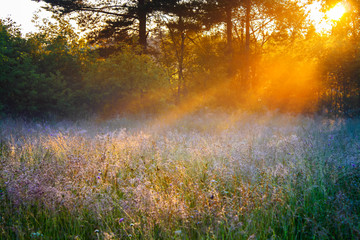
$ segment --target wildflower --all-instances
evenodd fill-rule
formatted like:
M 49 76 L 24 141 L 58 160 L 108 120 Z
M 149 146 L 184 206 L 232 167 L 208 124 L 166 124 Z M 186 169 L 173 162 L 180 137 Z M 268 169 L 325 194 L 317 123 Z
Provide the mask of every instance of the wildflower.
M 43 237 L 43 236 L 44 235 L 39 232 L 33 232 L 35 233 L 31 233 L 31 238 L 35 238 L 40 237 L 38 238 Z
M 179 235 L 183 232 L 180 230 L 178 230 L 174 232 L 176 235 Z
M 99 230 L 97 229 L 93 232 L 97 234 L 99 233 Z
M 129 225 L 132 227 L 135 225 L 132 223 Z
M 120 223 L 124 221 L 124 218 L 120 218 L 119 220 L 119 224 Z
M 130 234 L 127 236 L 130 238 L 133 236 Z
M 97 179 L 101 179 L 101 177 L 99 176 L 97 176 Z
M 249 240 L 256 239 L 256 235 L 254 234 L 252 235 L 247 239 Z

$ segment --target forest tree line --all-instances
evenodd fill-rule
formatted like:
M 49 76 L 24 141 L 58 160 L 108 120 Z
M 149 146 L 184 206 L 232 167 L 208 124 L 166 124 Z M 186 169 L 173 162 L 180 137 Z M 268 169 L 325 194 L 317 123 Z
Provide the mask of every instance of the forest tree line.
M 316 31 L 316 26 L 309 20 L 307 8 L 313 1 L 263 0 L 153 0 L 93 1 L 45 0 L 48 10 L 53 12 L 53 19 L 39 23 L 39 31 L 23 37 L 16 24 L 9 19 L 1 19 L 0 24 L 0 116 L 18 116 L 41 117 L 55 116 L 68 117 L 95 113 L 108 116 L 121 113 L 135 113 L 142 112 L 157 113 L 171 109 L 185 106 L 189 112 L 204 108 L 243 109 L 250 111 L 275 110 L 296 113 L 320 113 L 335 116 L 353 117 L 360 113 L 359 85 L 360 81 L 359 1 L 350 1 L 351 7 L 341 20 L 333 23 L 331 31 L 324 33 Z M 335 1 L 322 1 L 324 9 L 330 8 Z M 69 22 L 75 19 L 82 34 Z

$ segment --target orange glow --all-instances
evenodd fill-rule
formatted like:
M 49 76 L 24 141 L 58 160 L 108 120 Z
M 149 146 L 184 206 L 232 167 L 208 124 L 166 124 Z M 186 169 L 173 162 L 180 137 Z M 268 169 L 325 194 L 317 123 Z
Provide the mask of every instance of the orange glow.
M 241 79 L 236 77 L 232 79 L 223 79 L 216 85 L 205 90 L 184 98 L 179 105 L 170 107 L 165 109 L 160 107 L 159 112 L 148 123 L 151 128 L 161 130 L 174 125 L 180 120 L 195 113 L 201 109 L 215 109 L 219 106 L 232 108 L 236 112 L 240 110 L 248 112 L 260 112 L 268 110 L 273 110 L 282 112 L 301 113 L 307 113 L 314 112 L 316 108 L 317 98 L 317 93 L 320 86 L 315 64 L 307 61 L 296 61 L 289 57 L 282 56 L 270 58 L 263 62 L 257 63 L 262 72 L 251 90 L 245 93 L 241 88 Z M 141 113 L 144 109 L 148 109 L 154 107 L 159 107 L 159 103 L 158 99 L 166 95 L 166 90 L 159 89 L 158 91 L 145 94 L 141 97 L 128 98 L 121 100 L 105 109 L 102 118 L 107 119 L 112 117 L 121 112 L 130 113 Z M 231 127 L 231 122 L 236 122 L 240 116 L 235 114 L 233 119 L 225 125 L 218 126 L 216 130 L 222 130 Z
M 297 114 L 314 112 L 317 104 L 317 93 L 319 85 L 316 69 L 316 65 L 306 61 L 300 62 L 295 62 L 290 59 L 274 59 L 260 65 L 263 70 L 258 83 L 250 90 L 246 93 L 241 92 L 237 85 L 241 84 L 239 79 L 224 80 L 219 84 L 198 94 L 187 98 L 179 105 L 151 120 L 149 124 L 153 128 L 157 128 L 161 129 L 173 126 L 180 120 L 194 113 L 205 106 L 214 107 L 218 104 L 224 106 L 233 106 L 236 114 L 231 117 L 235 118 L 230 120 L 226 125 L 218 126 L 213 130 L 223 130 L 231 127 L 231 123 L 238 121 L 241 116 L 236 110 L 242 110 L 246 112 L 259 112 L 269 110 L 273 110 L 283 112 L 289 112 Z M 240 94 L 235 94 L 237 90 Z
M 332 29 L 334 22 L 341 20 L 341 19 L 346 12 L 347 10 L 345 4 L 346 3 L 340 2 L 338 3 L 332 8 L 328 11 L 324 13 L 322 9 L 321 3 L 318 1 L 316 1 L 310 5 L 309 6 L 307 10 L 308 12 L 308 16 L 310 20 L 314 25 L 316 29 L 316 32 L 320 33 L 324 33 L 329 31 Z
M 327 12 L 326 13 L 327 18 L 329 18 L 331 20 L 336 21 L 340 20 L 343 15 L 345 14 L 346 10 L 346 9 L 343 3 L 341 2 L 340 2 L 337 4 L 331 9 Z

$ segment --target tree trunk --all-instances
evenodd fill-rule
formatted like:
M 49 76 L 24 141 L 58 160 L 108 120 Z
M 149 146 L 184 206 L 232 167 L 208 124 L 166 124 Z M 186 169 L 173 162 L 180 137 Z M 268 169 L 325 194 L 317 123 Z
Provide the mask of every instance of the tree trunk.
M 251 88 L 250 75 L 250 18 L 251 4 L 251 0 L 246 0 L 246 7 L 245 26 L 245 60 L 244 80 L 243 82 L 245 89 L 249 89 Z
M 225 12 L 226 10 L 226 17 L 227 35 L 227 50 L 229 54 L 230 55 L 231 55 L 233 50 L 232 41 L 233 37 L 232 32 L 233 27 L 232 20 L 232 8 L 228 3 L 226 6 Z
M 183 30 L 181 33 L 181 42 L 180 51 L 179 68 L 179 89 L 182 82 L 182 93 L 185 94 L 186 94 L 186 85 L 185 80 L 183 74 L 183 63 L 184 59 L 185 41 L 186 36 L 184 32 Z
M 184 56 L 185 44 L 185 40 L 186 36 L 183 30 L 182 29 L 181 35 L 180 52 L 178 58 L 178 90 L 177 103 L 179 103 L 181 98 L 181 94 L 186 92 L 186 87 L 185 80 L 183 74 L 183 64 Z
M 139 43 L 143 48 L 146 52 L 147 44 L 147 34 L 146 29 L 147 13 L 145 5 L 145 0 L 138 0 L 138 11 L 139 29 Z
M 227 38 L 227 47 L 226 52 L 228 60 L 228 76 L 231 77 L 232 77 L 235 71 L 234 72 L 234 68 L 233 61 L 234 63 L 233 56 L 234 58 L 233 51 L 233 34 L 232 11 L 233 10 L 229 3 L 225 5 L 226 18 Z

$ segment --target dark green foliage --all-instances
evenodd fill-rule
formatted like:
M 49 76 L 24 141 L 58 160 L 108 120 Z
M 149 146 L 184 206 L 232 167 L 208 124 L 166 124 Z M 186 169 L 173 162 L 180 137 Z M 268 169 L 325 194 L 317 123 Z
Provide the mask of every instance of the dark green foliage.
M 2 214 L 0 221 L 0 238 L 3 239 L 70 239 L 97 239 L 96 233 L 92 230 L 98 228 L 98 224 L 94 215 L 95 214 L 89 214 L 86 210 L 74 216 L 64 209 L 60 209 L 55 213 L 46 209 L 43 209 L 41 205 L 31 205 L 20 208 L 15 207 L 1 189 L 0 191 L 1 194 L 0 199 L 0 210 Z
M 61 116 L 65 116 L 77 111 L 79 111 L 77 102 L 77 98 L 81 97 L 82 93 L 78 92 L 82 89 L 81 82 L 81 63 L 78 57 L 69 52 L 69 46 L 63 38 L 57 37 L 47 42 L 47 39 L 34 37 L 28 40 L 21 38 L 20 33 L 14 28 L 14 24 L 2 21 L 0 27 L 1 27 L 0 38 L 1 69 L 0 78 L 0 112 L 3 114 L 8 114 L 16 116 L 42 117 L 54 114 Z
M 0 100 L 1 112 L 8 114 L 36 114 L 42 112 L 37 103 L 40 99 L 39 92 L 46 89 L 42 88 L 47 80 L 45 76 L 37 72 L 37 67 L 32 60 L 30 45 L 25 40 L 20 37 L 20 33 L 16 30 L 13 23 L 2 21 L 0 23 L 0 52 L 1 60 L 0 67 L 2 71 L 0 73 Z
M 63 117 L 78 116 L 82 114 L 90 114 L 98 112 L 109 112 L 114 113 L 144 110 L 157 111 L 164 106 L 167 92 L 165 89 L 168 82 L 166 78 L 165 71 L 156 65 L 151 57 L 141 54 L 142 50 L 140 47 L 130 47 L 125 44 L 114 46 L 115 53 L 108 55 L 104 59 L 98 56 L 98 50 L 91 50 L 85 41 L 76 40 L 76 36 L 66 22 L 59 20 L 59 25 L 48 24 L 47 30 L 31 36 L 27 39 L 22 38 L 12 24 L 1 23 L 0 47 L 1 61 L 0 85 L 0 113 L 14 116 L 35 117 L 58 116 Z
M 360 115 L 360 71 L 359 73 L 360 65 L 360 54 L 357 45 L 345 45 L 343 40 L 334 44 L 334 48 L 328 52 L 323 61 L 323 83 L 325 87 L 322 92 L 321 108 L 330 115 L 337 116 L 354 117 Z
M 82 114 L 105 112 L 134 112 L 146 110 L 158 112 L 174 103 L 194 102 L 194 108 L 210 107 L 230 109 L 245 108 L 251 111 L 261 111 L 265 109 L 277 109 L 281 111 L 308 113 L 320 112 L 335 116 L 353 117 L 360 114 L 359 41 L 357 30 L 351 26 L 359 21 L 355 9 L 332 27 L 332 32 L 327 35 L 319 34 L 307 19 L 304 6 L 295 1 L 247 1 L 211 0 L 181 1 L 177 0 L 167 1 L 138 0 L 120 1 L 88 1 L 42 0 L 54 14 L 55 24 L 45 20 L 45 26 L 40 27 L 39 33 L 23 38 L 13 23 L 1 22 L 0 37 L 0 115 L 40 117 L 52 115 L 67 117 Z M 69 13 L 74 13 L 79 22 L 81 28 L 93 31 L 85 40 L 80 40 L 73 27 L 65 20 Z
M 167 83 L 165 71 L 156 65 L 149 56 L 138 54 L 142 50 L 122 45 L 120 51 L 111 55 L 105 59 L 100 59 L 94 62 L 87 69 L 84 74 L 84 79 L 87 85 L 87 90 L 91 96 L 88 100 L 94 111 L 100 110 L 113 113 L 118 113 L 128 111 L 144 110 L 144 106 L 149 107 L 153 104 L 158 104 L 162 101 L 163 93 L 166 88 Z M 151 99 L 155 96 L 157 99 Z

